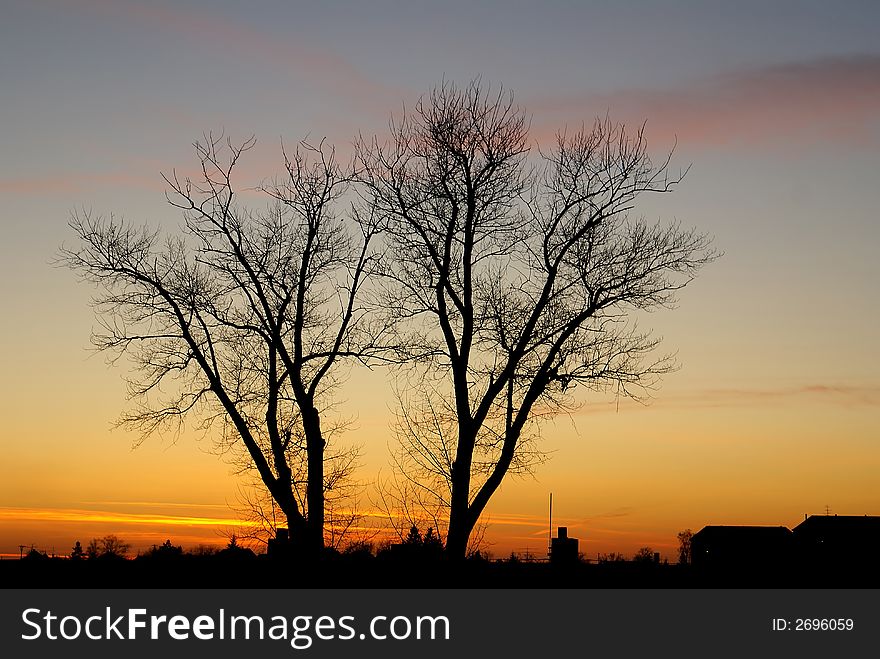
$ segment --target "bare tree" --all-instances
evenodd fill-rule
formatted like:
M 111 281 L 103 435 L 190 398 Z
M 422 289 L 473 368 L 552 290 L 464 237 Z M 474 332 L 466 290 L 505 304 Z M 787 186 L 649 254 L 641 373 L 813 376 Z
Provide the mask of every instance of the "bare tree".
M 451 557 L 462 558 L 484 508 L 507 474 L 527 472 L 541 456 L 537 441 L 541 420 L 572 409 L 578 402 L 571 393 L 579 384 L 594 389 L 613 387 L 623 396 L 638 396 L 672 365 L 668 358 L 649 358 L 659 340 L 635 328 L 630 313 L 670 305 L 675 295 L 713 255 L 707 237 L 677 226 L 650 223 L 630 213 L 640 194 L 669 192 L 682 177 L 668 175 L 669 157 L 655 165 L 648 156 L 642 127 L 632 133 L 604 118 L 581 130 L 559 134 L 553 148 L 530 155 L 527 119 L 507 92 L 492 93 L 478 81 L 462 88 L 446 82 L 418 102 L 414 111 L 393 122 L 389 141 L 359 140 L 358 167 L 365 205 L 383 220 L 395 258 L 384 272 L 389 284 L 387 305 L 419 351 L 408 373 L 416 386 L 403 386 L 397 435 L 402 444 L 396 465 L 413 486 L 448 510 L 446 549 Z
M 130 549 L 130 544 L 123 541 L 116 536 L 111 534 L 99 539 L 94 537 L 89 543 L 84 554 L 88 558 L 93 559 L 97 558 L 116 559 L 121 559 L 126 557 Z
M 655 558 L 655 554 L 654 550 L 650 547 L 642 547 L 635 553 L 632 560 L 635 562 L 646 563 L 651 563 L 656 562 Z
M 679 542 L 679 557 L 678 562 L 682 565 L 689 565 L 691 562 L 691 547 L 693 535 L 693 531 L 690 529 L 685 529 L 677 534 L 677 538 Z
M 354 470 L 358 465 L 355 461 L 360 456 L 355 447 L 342 447 L 343 453 L 334 452 L 335 446 L 325 453 L 324 538 L 325 546 L 341 551 L 353 545 L 358 546 L 369 542 L 380 532 L 379 528 L 371 524 L 370 518 L 360 506 L 361 497 L 366 485 L 354 479 Z M 242 524 L 226 529 L 222 534 L 227 537 L 235 536 L 250 546 L 267 546 L 270 539 L 277 537 L 277 530 L 286 525 L 286 519 L 283 512 L 258 477 L 239 486 L 237 510 Z
M 256 471 L 302 550 L 314 555 L 325 544 L 324 494 L 349 475 L 356 460 L 350 450 L 327 448 L 341 424 L 326 414 L 333 404 L 332 391 L 344 374 L 342 363 L 352 359 L 367 363 L 382 358 L 385 327 L 378 325 L 361 300 L 378 262 L 373 218 L 353 211 L 339 216 L 336 209 L 350 180 L 330 148 L 300 143 L 292 157 L 285 154 L 286 176 L 261 188 L 268 198 L 268 207 L 256 212 L 237 203 L 232 173 L 243 154 L 255 144 L 253 138 L 239 145 L 210 135 L 195 144 L 201 174 L 194 179 L 166 175 L 168 201 L 184 213 L 181 234 L 162 238 L 157 230 L 139 228 L 112 216 L 107 220 L 76 212 L 70 224 L 80 245 L 62 250 L 63 261 L 103 290 L 95 302 L 102 329 L 92 337 L 97 349 L 129 357 L 136 369 L 129 389 L 136 406 L 121 418 L 147 435 L 194 415 L 205 429 L 217 429 L 220 447 L 237 451 L 244 469 Z

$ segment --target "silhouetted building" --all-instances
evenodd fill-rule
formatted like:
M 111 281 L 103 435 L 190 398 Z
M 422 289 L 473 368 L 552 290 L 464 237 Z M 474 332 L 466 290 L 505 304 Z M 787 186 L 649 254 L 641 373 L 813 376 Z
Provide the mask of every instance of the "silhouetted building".
M 567 527 L 558 527 L 557 537 L 551 539 L 550 563 L 556 565 L 569 565 L 576 564 L 578 560 L 579 541 L 575 538 L 569 538 L 567 534 Z
M 797 550 L 803 562 L 819 567 L 837 564 L 845 567 L 864 566 L 878 563 L 878 548 L 880 548 L 880 516 L 858 516 L 814 515 L 807 518 L 792 531 Z
M 709 568 L 746 568 L 756 566 L 770 567 L 779 564 L 790 558 L 792 547 L 792 533 L 787 527 L 749 526 L 707 526 L 693 535 L 691 542 L 691 558 L 693 566 Z

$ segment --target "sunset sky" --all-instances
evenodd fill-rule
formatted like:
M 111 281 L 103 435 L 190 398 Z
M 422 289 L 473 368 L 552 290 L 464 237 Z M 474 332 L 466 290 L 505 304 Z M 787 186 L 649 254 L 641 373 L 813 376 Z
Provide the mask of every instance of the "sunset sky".
M 650 546 L 674 561 L 677 531 L 712 524 L 797 525 L 805 513 L 880 514 L 880 257 L 880 45 L 880 4 L 873 2 L 303 2 L 16 0 L 4 3 L 0 27 L 0 219 L 4 233 L 0 246 L 0 365 L 0 555 L 18 556 L 20 544 L 67 553 L 74 542 L 114 532 L 140 549 L 169 538 L 180 544 L 220 543 L 235 526 L 239 481 L 208 441 L 186 431 L 177 441 L 155 436 L 133 450 L 136 434 L 112 426 L 125 406 L 125 365 L 114 367 L 89 350 L 92 287 L 51 263 L 62 243 L 73 241 L 66 221 L 78 207 L 172 229 L 181 218 L 164 200 L 161 172 L 193 166 L 192 142 L 209 130 L 260 140 L 242 163 L 238 185 L 251 187 L 283 170 L 279 143 L 326 137 L 346 154 L 356 134 L 383 134 L 390 116 L 442 80 L 482 80 L 511 89 L 530 116 L 535 145 L 601 115 L 646 126 L 651 151 L 660 156 L 677 140 L 673 165 L 692 169 L 674 194 L 646 200 L 639 211 L 707 231 L 724 254 L 681 294 L 678 308 L 643 318 L 680 362 L 646 406 L 597 395 L 584 399 L 584 408 L 545 427 L 543 447 L 551 454 L 531 479 L 509 480 L 489 506 L 487 540 L 494 555 L 547 549 L 547 494 L 554 494 L 554 525 L 567 525 L 587 556 Z M 342 392 L 343 410 L 357 420 L 345 440 L 364 446 L 359 480 L 370 483 L 389 471 L 390 396 L 386 372 L 354 373 Z

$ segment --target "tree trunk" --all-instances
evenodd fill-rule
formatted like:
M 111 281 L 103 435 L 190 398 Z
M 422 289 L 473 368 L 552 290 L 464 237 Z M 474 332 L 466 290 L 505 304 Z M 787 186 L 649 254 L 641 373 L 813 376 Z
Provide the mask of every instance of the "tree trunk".
M 475 523 L 471 514 L 469 497 L 470 493 L 472 463 L 476 432 L 467 421 L 460 417 L 458 430 L 459 438 L 456 457 L 451 470 L 450 514 L 446 545 L 446 555 L 452 562 L 462 562 L 466 558 L 469 537 Z
M 454 562 L 460 562 L 465 559 L 467 551 L 469 537 L 474 525 L 469 506 L 470 468 L 466 469 L 453 469 L 453 480 L 450 505 L 450 516 L 445 549 L 447 557 Z
M 296 514 L 288 514 L 286 516 L 290 540 L 295 543 L 299 537 L 302 537 L 305 533 L 305 521 L 301 515 L 297 512 Z
M 325 441 L 321 433 L 319 412 L 313 406 L 309 406 L 303 414 L 303 425 L 306 437 L 307 451 L 307 464 L 308 480 L 306 493 L 307 503 L 307 514 L 304 550 L 308 557 L 318 558 L 324 546 L 324 455 Z
M 455 514 L 455 509 L 450 509 L 450 520 L 445 547 L 445 552 L 448 559 L 454 563 L 462 563 L 466 557 L 469 536 L 474 524 L 468 524 L 467 517 L 467 510 L 462 514 Z

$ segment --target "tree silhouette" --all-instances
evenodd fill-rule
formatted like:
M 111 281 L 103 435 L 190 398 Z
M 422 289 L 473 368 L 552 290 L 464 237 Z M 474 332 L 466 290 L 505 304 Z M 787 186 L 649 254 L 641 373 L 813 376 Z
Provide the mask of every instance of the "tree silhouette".
M 217 556 L 229 560 L 243 560 L 252 559 L 255 557 L 255 553 L 250 548 L 244 547 L 239 543 L 237 538 L 234 534 L 230 539 L 225 548 L 217 552 Z
M 442 547 L 442 542 L 438 535 L 435 532 L 433 527 L 429 527 L 427 530 L 423 539 L 423 543 L 425 546 L 438 547 Z
M 85 557 L 90 560 L 95 559 L 99 557 L 101 553 L 99 541 L 97 538 L 93 538 L 89 543 L 86 548 L 85 553 Z
M 679 564 L 686 565 L 691 563 L 691 544 L 693 536 L 693 531 L 690 529 L 686 529 L 677 534 L 677 538 L 679 542 Z
M 423 544 L 423 540 L 422 536 L 417 527 L 414 524 L 410 529 L 410 530 L 407 536 L 403 542 L 404 545 L 415 546 L 420 546 Z
M 437 535 L 433 527 L 429 527 L 423 535 L 415 525 L 413 525 L 406 536 L 402 540 L 399 547 L 402 551 L 397 554 L 400 557 L 404 557 L 408 560 L 415 560 L 425 562 L 433 562 L 443 556 L 443 546 L 442 542 Z
M 170 560 L 180 558 L 183 554 L 183 550 L 181 546 L 177 546 L 172 543 L 170 539 L 168 539 L 160 545 L 154 545 L 142 555 L 143 557 L 151 559 Z
M 365 514 L 359 508 L 359 495 L 364 488 L 363 484 L 355 480 L 352 475 L 355 467 L 356 451 L 350 451 L 345 462 L 338 460 L 333 463 L 334 469 L 325 471 L 324 517 L 325 527 L 324 540 L 327 547 L 340 550 L 352 543 L 368 542 L 379 530 L 370 528 Z M 266 490 L 261 482 L 257 481 L 240 487 L 237 508 L 239 517 L 246 523 L 234 531 L 239 539 L 262 545 L 268 545 L 269 540 L 276 537 L 279 528 L 285 525 L 284 516 L 277 503 Z
M 93 538 L 89 543 L 85 551 L 85 557 L 89 559 L 103 559 L 107 560 L 120 559 L 124 559 L 127 555 L 131 546 L 112 533 L 101 538 Z
M 636 562 L 649 563 L 653 563 L 655 559 L 654 553 L 655 554 L 654 550 L 650 547 L 641 547 L 635 554 L 632 560 Z
M 492 93 L 477 80 L 462 89 L 446 82 L 418 102 L 414 111 L 393 122 L 388 142 L 361 140 L 358 145 L 358 170 L 367 207 L 382 219 L 394 258 L 386 268 L 387 306 L 408 338 L 413 358 L 399 385 L 396 468 L 403 485 L 430 514 L 438 506 L 447 512 L 446 549 L 451 557 L 462 558 L 485 507 L 507 475 L 527 472 L 543 456 L 536 442 L 541 420 L 575 408 L 578 401 L 572 394 L 579 385 L 636 397 L 672 366 L 667 357 L 648 358 L 659 341 L 628 322 L 628 313 L 671 305 L 675 295 L 713 255 L 707 237 L 677 226 L 650 223 L 630 213 L 641 194 L 669 192 L 682 177 L 668 175 L 669 156 L 655 165 L 649 158 L 642 128 L 633 132 L 604 118 L 589 128 L 559 134 L 553 147 L 530 158 L 527 118 L 508 93 Z
M 70 554 L 70 560 L 81 560 L 85 558 L 85 554 L 81 544 L 79 540 L 77 540 Z
M 95 299 L 102 330 L 92 337 L 96 347 L 115 356 L 126 355 L 137 369 L 129 391 L 136 404 L 121 420 L 141 430 L 143 437 L 167 427 L 179 429 L 184 417 L 196 417 L 204 430 L 217 429 L 218 447 L 239 456 L 242 469 L 255 473 L 278 507 L 297 545 L 314 557 L 325 543 L 324 493 L 340 486 L 352 470 L 358 454 L 331 441 L 343 424 L 327 414 L 343 360 L 354 359 L 366 363 L 382 358 L 386 329 L 366 309 L 361 295 L 379 260 L 374 248 L 377 226 L 370 215 L 338 215 L 335 208 L 349 181 L 331 148 L 300 143 L 293 155 L 284 154 L 286 177 L 261 187 L 270 204 L 259 212 L 239 205 L 233 181 L 234 168 L 255 140 L 237 144 L 210 135 L 195 144 L 200 173 L 196 179 L 166 176 L 169 203 L 183 212 L 181 232 L 162 238 L 157 230 L 140 228 L 115 217 L 94 219 L 88 212 L 75 213 L 70 223 L 80 245 L 62 251 L 62 261 L 104 291 Z

